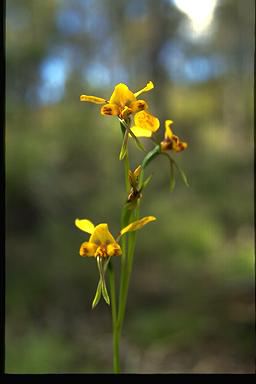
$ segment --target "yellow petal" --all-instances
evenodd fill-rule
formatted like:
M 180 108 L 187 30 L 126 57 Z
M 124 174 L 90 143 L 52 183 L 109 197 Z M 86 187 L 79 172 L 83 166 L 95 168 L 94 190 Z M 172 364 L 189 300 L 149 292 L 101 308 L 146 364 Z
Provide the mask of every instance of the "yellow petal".
M 185 142 L 181 142 L 179 143 L 180 151 L 181 151 L 187 148 L 188 146 L 189 145 Z
M 116 85 L 112 95 L 110 99 L 110 103 L 113 104 L 115 104 L 123 108 L 126 106 L 130 106 L 129 105 L 131 102 L 136 100 L 135 96 L 134 95 L 125 84 L 121 83 L 117 85 Z
M 77 219 L 75 221 L 75 225 L 80 229 L 88 233 L 92 234 L 94 230 L 94 224 L 90 221 L 86 219 L 81 219 L 83 220 Z
M 107 245 L 113 243 L 115 243 L 115 241 L 108 229 L 108 225 L 106 224 L 100 224 L 95 227 L 94 231 L 91 236 L 89 240 L 89 241 L 98 245 Z
M 173 122 L 172 120 L 166 120 L 165 123 L 165 140 L 169 140 L 172 139 L 173 134 L 170 127 Z
M 148 109 L 148 107 L 147 103 L 143 100 L 135 100 L 137 101 L 133 101 L 130 105 L 130 107 L 132 111 L 132 113 L 136 113 L 140 111 Z
M 133 126 L 132 128 L 131 126 L 131 130 L 135 135 L 137 137 L 150 137 L 152 136 L 152 132 L 150 130 L 141 128 L 137 126 Z
M 145 87 L 139 91 L 135 93 L 134 94 L 135 97 L 137 98 L 141 93 L 149 91 L 154 88 L 154 85 L 152 81 L 151 81 L 147 83 L 146 87 Z
M 183 141 L 178 140 L 177 144 L 176 142 L 174 143 L 173 141 L 173 145 L 172 148 L 175 152 L 179 152 L 182 151 L 188 147 L 186 146 L 188 146 L 186 142 L 181 142 Z
M 149 131 L 153 132 L 157 131 L 160 125 L 158 118 L 157 118 L 145 111 L 141 111 L 137 113 L 136 113 L 134 117 L 135 126 L 145 129 L 149 130 Z
M 118 106 L 114 104 L 109 104 L 111 103 L 104 105 L 101 109 L 101 111 L 100 111 L 102 115 L 115 116 L 117 116 L 119 114 L 120 110 Z
M 97 104 L 101 104 L 106 103 L 106 100 L 105 99 L 93 96 L 84 95 L 80 95 L 80 101 L 84 101 L 93 103 Z
M 107 246 L 107 255 L 110 256 L 120 256 L 122 253 L 121 247 L 116 243 L 112 243 Z
M 89 256 L 95 256 L 96 248 L 97 250 L 97 245 L 93 243 L 87 242 L 83 242 L 80 248 L 80 256 L 86 257 Z
M 127 232 L 131 231 L 135 231 L 142 228 L 144 226 L 148 223 L 157 219 L 153 216 L 147 216 L 149 217 L 145 217 L 130 224 L 121 230 L 121 235 L 122 235 Z

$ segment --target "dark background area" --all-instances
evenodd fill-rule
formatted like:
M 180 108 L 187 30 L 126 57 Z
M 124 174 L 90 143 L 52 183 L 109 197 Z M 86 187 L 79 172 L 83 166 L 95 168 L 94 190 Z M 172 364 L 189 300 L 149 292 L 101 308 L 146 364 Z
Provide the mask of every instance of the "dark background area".
M 5 370 L 9 373 L 99 373 L 112 371 L 111 309 L 102 300 L 95 310 L 91 311 L 91 303 L 97 286 L 98 276 L 95 260 L 80 258 L 79 247 L 88 237 L 73 225 L 76 218 L 88 218 L 96 224 L 107 222 L 112 233 L 116 234 L 120 228 L 120 211 L 125 198 L 123 166 L 118 159 L 121 143 L 121 135 L 118 119 L 100 116 L 99 106 L 79 102 L 80 93 L 109 98 L 117 82 L 126 83 L 133 92 L 144 87 L 149 80 L 153 81 L 156 88 L 142 97 L 150 104 L 150 111 L 161 120 L 161 128 L 157 134 L 158 140 L 164 136 L 164 120 L 173 119 L 175 133 L 188 143 L 188 150 L 174 156 L 188 177 L 190 188 L 186 188 L 177 174 L 174 193 L 169 192 L 169 164 L 163 157 L 151 164 L 146 174 L 154 173 L 151 182 L 144 194 L 141 206 L 141 216 L 154 215 L 158 220 L 139 232 L 129 293 L 122 343 L 122 363 L 124 372 L 150 373 L 173 372 L 252 372 L 254 368 L 254 246 L 253 199 L 253 130 L 254 0 L 219 0 L 215 5 L 212 22 L 202 30 L 202 23 L 207 21 L 207 12 L 203 13 L 206 1 L 194 1 L 193 10 L 181 11 L 182 1 L 154 0 L 82 0 L 64 1 L 7 0 L 6 5 L 6 114 L 5 137 L 6 187 L 6 269 Z M 142 161 L 143 154 L 130 140 L 129 151 L 133 170 Z M 145 147 L 150 150 L 153 143 L 143 138 Z

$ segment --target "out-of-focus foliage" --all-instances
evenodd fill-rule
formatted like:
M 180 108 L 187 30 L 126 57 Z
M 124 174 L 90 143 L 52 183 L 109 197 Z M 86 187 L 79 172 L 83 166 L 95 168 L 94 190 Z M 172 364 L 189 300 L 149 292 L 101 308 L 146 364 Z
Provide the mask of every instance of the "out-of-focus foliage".
M 116 83 L 125 82 L 135 92 L 152 79 L 156 88 L 145 96 L 150 105 L 150 111 L 158 116 L 163 126 L 156 137 L 162 139 L 165 119 L 173 119 L 174 131 L 189 144 L 188 149 L 175 157 L 188 176 L 190 188 L 184 187 L 178 175 L 174 192 L 169 192 L 169 165 L 165 158 L 160 158 L 149 167 L 148 174 L 153 173 L 153 177 L 143 196 L 141 216 L 154 215 L 159 220 L 139 233 L 130 288 L 122 351 L 122 361 L 126 372 L 249 372 L 253 371 L 254 264 L 253 219 L 253 57 L 254 1 L 222 0 L 217 4 L 211 34 L 192 40 L 185 25 L 186 17 L 170 0 L 144 0 L 138 1 L 90 0 L 62 1 L 8 0 L 6 4 L 6 214 L 6 372 L 17 373 L 80 372 L 111 372 L 112 360 L 111 317 L 110 310 L 103 301 L 91 312 L 91 303 L 97 284 L 97 269 L 94 260 L 81 258 L 78 253 L 81 242 L 87 239 L 73 226 L 76 218 L 87 218 L 96 223 L 108 222 L 112 233 L 119 233 L 120 207 L 126 199 L 122 164 L 118 159 L 122 137 L 117 119 L 100 116 L 98 106 L 79 102 L 81 93 L 109 98 Z M 143 156 L 131 140 L 129 149 L 133 170 L 139 164 Z M 145 147 L 152 148 L 149 140 L 143 140 Z M 120 264 L 115 260 L 117 271 Z

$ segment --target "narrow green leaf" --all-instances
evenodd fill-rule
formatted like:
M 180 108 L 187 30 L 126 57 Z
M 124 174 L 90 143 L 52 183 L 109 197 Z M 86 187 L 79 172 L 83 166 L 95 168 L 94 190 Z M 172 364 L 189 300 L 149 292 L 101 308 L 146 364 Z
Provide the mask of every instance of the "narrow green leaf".
M 100 299 L 101 295 L 101 290 L 102 280 L 100 279 L 98 284 L 96 292 L 92 305 L 92 309 L 94 309 L 98 303 Z
M 161 152 L 161 148 L 160 145 L 156 145 L 151 151 L 149 151 L 143 160 L 141 165 L 142 167 L 142 171 L 146 168 L 149 163 L 157 156 L 160 154 L 166 154 L 163 152 Z
M 174 160 L 172 160 L 180 174 L 183 181 L 186 186 L 189 187 L 189 184 L 185 173 L 178 165 Z
M 161 154 L 167 156 L 169 159 L 171 166 L 175 165 L 175 166 L 179 172 L 182 179 L 184 183 L 188 188 L 189 186 L 189 184 L 186 176 L 184 172 L 178 165 L 174 159 L 167 153 L 166 152 L 162 152 Z M 173 182 L 171 180 L 171 186 Z

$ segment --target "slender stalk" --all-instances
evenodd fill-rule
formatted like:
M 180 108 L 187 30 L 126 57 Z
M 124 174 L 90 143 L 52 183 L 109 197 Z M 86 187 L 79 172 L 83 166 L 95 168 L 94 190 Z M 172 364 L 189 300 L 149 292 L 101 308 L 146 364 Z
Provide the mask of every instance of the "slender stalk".
M 125 172 L 125 182 L 126 190 L 127 194 L 128 194 L 130 190 L 130 186 L 128 174 L 129 168 L 130 167 L 129 163 L 128 152 L 125 156 L 124 162 Z
M 120 373 L 120 367 L 119 348 L 119 336 L 117 330 L 116 323 L 117 317 L 116 302 L 115 281 L 115 276 L 114 267 L 112 263 L 112 259 L 111 261 L 110 259 L 108 267 L 110 286 L 111 299 L 112 315 L 113 337 L 113 364 L 114 372 L 116 373 Z
M 133 232 L 126 235 L 123 235 L 121 241 L 122 254 L 121 259 L 120 284 L 118 310 L 116 314 L 116 304 L 114 310 L 112 306 L 112 316 L 115 321 L 113 319 L 113 331 L 114 353 L 114 373 L 120 373 L 120 359 L 119 355 L 120 351 L 120 340 L 125 314 L 130 278 L 132 269 L 133 259 L 135 249 L 137 236 L 136 232 Z M 121 218 L 121 228 L 123 228 L 129 224 L 133 220 L 137 220 L 139 217 L 139 201 L 135 209 L 129 209 L 125 204 L 123 208 Z M 140 184 L 142 183 L 144 175 L 144 170 L 154 157 L 158 155 L 160 151 L 160 147 L 157 145 L 154 149 L 147 154 L 142 163 L 142 173 L 140 179 Z M 125 183 L 127 195 L 130 191 L 130 184 L 128 174 L 130 168 L 128 154 L 127 150 L 124 156 Z M 127 128 L 120 120 L 121 129 L 124 138 Z M 113 293 L 111 287 L 111 295 L 113 301 Z
M 111 263 L 110 272 L 111 300 L 112 304 L 112 315 L 113 337 L 113 363 L 114 373 L 120 373 L 120 347 L 121 325 L 119 320 L 118 322 L 117 307 L 116 305 L 115 288 L 114 271 Z M 118 314 L 122 303 L 122 293 L 124 289 L 125 282 L 126 268 L 126 235 L 123 235 L 121 241 L 121 246 L 122 250 L 121 263 L 120 282 L 119 299 Z M 125 185 L 126 189 L 126 193 L 128 194 L 130 189 L 128 173 L 130 167 L 129 164 L 128 152 L 126 151 L 124 158 Z M 121 219 L 121 228 L 123 228 L 129 224 L 131 213 L 125 205 L 122 210 Z M 123 136 L 124 138 L 126 131 L 127 127 L 126 127 L 120 121 L 120 124 Z
M 132 269 L 133 259 L 136 244 L 137 234 L 136 232 L 132 232 L 127 235 L 128 237 L 128 246 L 125 269 L 123 278 L 123 282 L 122 289 L 120 288 L 119 308 L 117 320 L 117 324 L 120 329 L 120 333 L 121 332 L 123 324 L 125 314 L 128 292 L 128 291 L 130 279 Z M 139 207 L 137 207 L 132 218 L 133 220 L 137 220 L 139 216 Z

